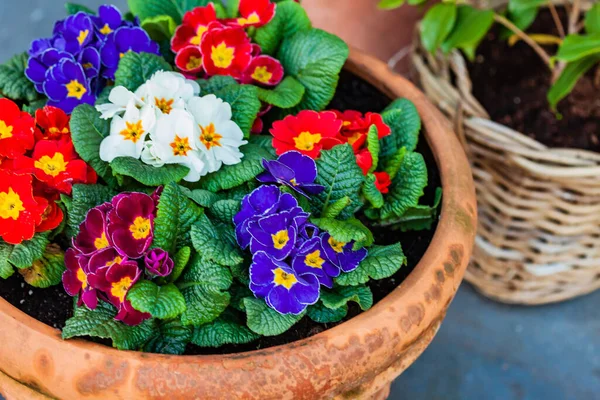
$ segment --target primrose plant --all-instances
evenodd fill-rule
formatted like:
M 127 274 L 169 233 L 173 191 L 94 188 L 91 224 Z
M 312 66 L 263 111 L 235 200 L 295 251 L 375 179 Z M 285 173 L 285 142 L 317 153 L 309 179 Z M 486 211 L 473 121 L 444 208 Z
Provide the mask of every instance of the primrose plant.
M 593 68 L 600 66 L 600 3 L 596 2 L 586 11 L 583 0 L 565 0 L 564 4 L 567 16 L 567 25 L 562 23 L 557 10 L 558 2 L 543 0 L 509 0 L 507 10 L 479 9 L 459 1 L 449 0 L 435 5 L 428 10 L 420 26 L 421 39 L 424 47 L 430 52 L 440 50 L 447 53 L 454 49 L 461 49 L 469 59 L 473 60 L 478 45 L 495 22 L 501 25 L 503 30 L 502 36 L 512 44 L 522 40 L 534 50 L 552 73 L 552 86 L 547 95 L 550 106 L 555 110 L 558 103 L 571 92 L 578 80 Z M 535 20 L 541 7 L 548 7 L 552 14 L 558 36 L 528 32 L 531 25 Z M 379 4 L 379 8 L 390 9 L 402 6 L 405 0 L 382 0 Z M 558 45 L 556 53 L 548 53 L 546 45 Z M 427 0 L 409 0 L 409 4 L 418 5 L 426 4 Z

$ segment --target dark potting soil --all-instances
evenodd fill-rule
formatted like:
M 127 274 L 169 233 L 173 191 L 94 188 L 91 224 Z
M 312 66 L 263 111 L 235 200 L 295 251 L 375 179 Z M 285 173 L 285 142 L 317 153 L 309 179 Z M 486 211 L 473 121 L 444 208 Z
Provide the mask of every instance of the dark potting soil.
M 67 295 L 61 285 L 46 289 L 37 289 L 27 286 L 19 273 L 16 273 L 6 281 L 0 280 L 0 296 L 29 315 L 49 325 L 61 329 L 72 314 L 72 298 Z M 377 243 L 384 245 L 400 242 L 408 259 L 408 265 L 403 267 L 390 278 L 369 283 L 376 304 L 398 286 L 410 273 L 424 254 L 431 241 L 437 225 L 437 220 L 428 231 L 405 232 L 376 228 L 372 229 Z M 390 99 L 379 92 L 376 88 L 347 72 L 342 72 L 337 92 L 329 108 L 341 110 L 353 109 L 363 112 L 380 112 L 390 103 Z M 318 324 L 306 317 L 284 334 L 276 337 L 266 337 L 245 345 L 229 345 L 216 349 L 198 347 L 190 344 L 185 354 L 192 355 L 217 354 L 229 354 L 266 348 L 295 341 L 312 336 L 341 323 L 331 324 Z M 440 176 L 433 156 L 425 140 L 422 138 L 417 149 L 424 157 L 428 167 L 429 184 L 421 201 L 422 204 L 433 204 L 436 188 L 441 186 Z M 350 302 L 348 314 L 344 322 L 362 312 L 356 304 Z M 106 340 L 97 342 L 107 344 Z
M 500 30 L 497 26 L 487 36 L 478 49 L 478 55 L 475 62 L 469 65 L 474 94 L 488 112 L 494 121 L 508 126 L 533 138 L 550 147 L 565 147 L 600 151 L 600 69 L 596 68 L 591 71 L 578 82 L 571 94 L 561 101 L 558 106 L 559 117 L 551 110 L 546 97 L 551 84 L 551 72 L 536 53 L 525 43 L 521 41 L 512 47 L 498 37 Z M 528 32 L 558 35 L 558 31 L 548 10 L 543 10 Z M 566 14 L 561 8 L 559 12 L 564 26 L 567 27 Z M 545 47 L 553 54 L 556 50 L 556 46 Z

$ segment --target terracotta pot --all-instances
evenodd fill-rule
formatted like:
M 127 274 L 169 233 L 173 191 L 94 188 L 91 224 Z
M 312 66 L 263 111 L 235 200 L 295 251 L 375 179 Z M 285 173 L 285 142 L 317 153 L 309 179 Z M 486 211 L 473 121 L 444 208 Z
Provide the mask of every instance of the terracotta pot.
M 396 55 L 402 58 L 393 62 L 395 66 L 395 71 L 405 74 L 409 71 L 411 42 L 415 26 L 423 14 L 423 10 L 417 7 L 405 5 L 395 10 L 381 10 L 376 7 L 380 0 L 303 0 L 302 4 L 313 22 L 314 26 L 338 35 L 352 46 L 377 57 L 386 62 Z
M 63 399 L 214 399 L 259 399 L 386 398 L 392 381 L 420 355 L 432 340 L 461 281 L 472 249 L 476 223 L 476 205 L 470 169 L 461 147 L 444 118 L 411 83 L 389 71 L 384 64 L 357 51 L 352 51 L 346 69 L 371 82 L 391 97 L 407 97 L 415 103 L 423 120 L 425 134 L 439 166 L 444 193 L 440 220 L 431 245 L 415 269 L 399 287 L 368 311 L 336 327 L 306 339 L 276 347 L 239 354 L 206 356 L 170 356 L 121 351 L 82 340 L 62 341 L 59 331 L 31 318 L 0 298 L 0 369 L 6 376 L 0 374 L 0 392 L 10 400 L 24 398 L 31 389 L 49 397 Z

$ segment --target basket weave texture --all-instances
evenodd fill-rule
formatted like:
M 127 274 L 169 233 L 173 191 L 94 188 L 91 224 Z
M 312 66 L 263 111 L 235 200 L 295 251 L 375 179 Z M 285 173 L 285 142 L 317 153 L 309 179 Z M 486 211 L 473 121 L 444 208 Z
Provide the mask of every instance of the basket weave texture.
M 474 97 L 465 59 L 456 51 L 447 56 L 433 56 L 423 49 L 417 38 L 413 61 L 419 81 L 425 93 L 452 121 L 471 163 L 476 187 L 479 215 L 478 231 L 472 259 L 465 278 L 486 296 L 503 302 L 534 305 L 561 301 L 592 292 L 600 287 L 600 154 L 584 150 L 550 148 L 506 126 L 491 121 L 486 111 Z

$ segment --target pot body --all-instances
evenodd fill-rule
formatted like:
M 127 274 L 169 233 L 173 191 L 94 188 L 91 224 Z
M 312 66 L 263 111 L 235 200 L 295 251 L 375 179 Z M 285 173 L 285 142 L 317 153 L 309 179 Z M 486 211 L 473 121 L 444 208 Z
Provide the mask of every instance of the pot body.
M 394 10 L 381 10 L 376 7 L 380 0 L 303 0 L 302 3 L 315 27 L 328 31 L 339 36 L 352 46 L 388 62 L 397 54 L 401 59 L 392 61 L 397 72 L 405 74 L 409 71 L 411 41 L 416 23 L 423 15 L 422 8 L 406 5 Z
M 390 97 L 405 97 L 414 102 L 423 120 L 424 132 L 439 167 L 444 193 L 439 223 L 429 248 L 415 269 L 400 286 L 369 310 L 346 322 L 309 338 L 281 346 L 239 354 L 204 356 L 170 356 L 121 351 L 81 340 L 62 341 L 59 331 L 36 321 L 0 298 L 0 371 L 12 379 L 0 379 L 0 393 L 13 400 L 9 393 L 16 393 L 15 384 L 22 385 L 48 397 L 66 400 L 93 399 L 329 399 L 385 399 L 389 393 L 390 383 L 420 355 L 432 340 L 461 281 L 472 250 L 476 223 L 476 207 L 473 184 L 467 160 L 458 141 L 441 114 L 411 83 L 389 71 L 386 65 L 374 58 L 352 50 L 346 69 L 369 81 Z

